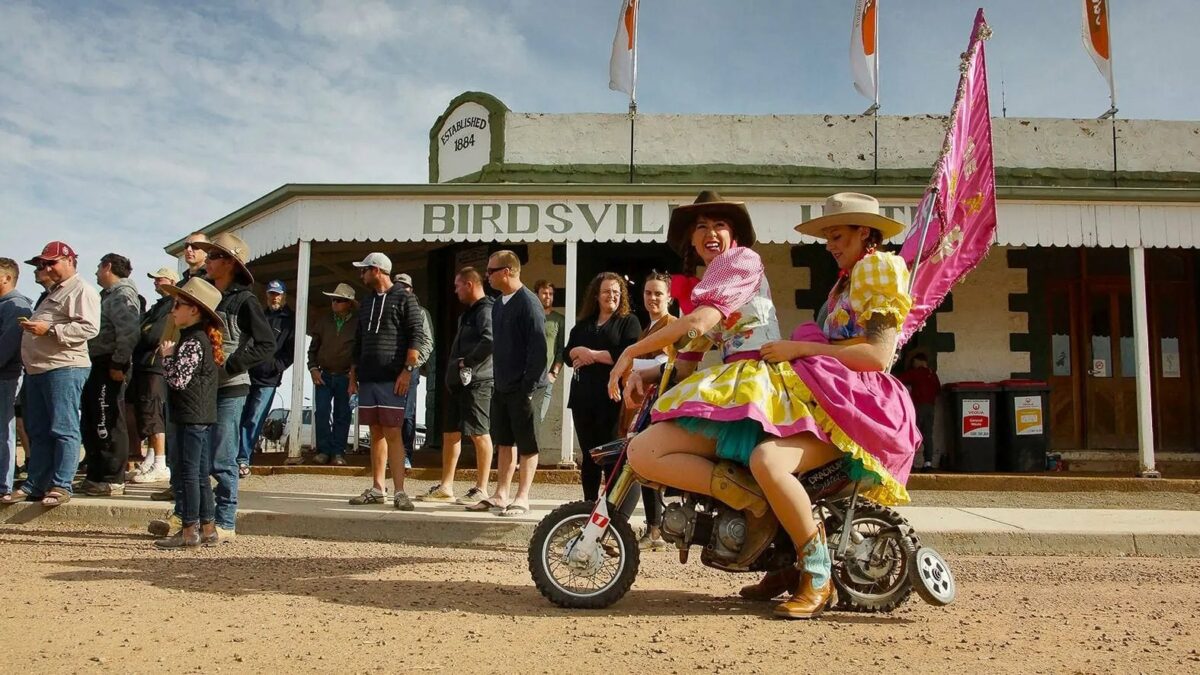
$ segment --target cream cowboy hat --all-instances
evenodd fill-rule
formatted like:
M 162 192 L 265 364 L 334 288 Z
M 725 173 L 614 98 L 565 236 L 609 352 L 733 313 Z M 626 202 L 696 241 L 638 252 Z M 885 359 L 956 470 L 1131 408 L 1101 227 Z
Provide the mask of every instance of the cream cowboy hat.
M 323 292 L 323 295 L 332 298 L 345 300 L 353 302 L 356 300 L 355 293 L 352 287 L 345 283 L 339 283 L 332 292 L 327 291 Z
M 235 262 L 240 271 L 245 277 L 248 284 L 254 284 L 254 278 L 247 265 L 249 258 L 249 249 L 245 242 L 239 236 L 229 233 L 220 233 L 210 241 L 202 242 L 193 242 L 193 246 L 202 250 L 207 253 L 216 250 L 230 256 Z
M 692 227 L 700 215 L 713 215 L 728 219 L 730 223 L 734 239 L 739 246 L 751 247 L 755 244 L 756 238 L 750 215 L 744 202 L 727 200 L 714 190 L 703 190 L 692 204 L 676 206 L 670 216 L 668 235 L 668 245 L 682 257 L 691 244 L 689 238 Z
M 823 239 L 827 238 L 824 232 L 826 228 L 838 226 L 863 226 L 881 231 L 884 241 L 904 232 L 905 224 L 880 214 L 879 202 L 871 196 L 859 193 L 844 192 L 832 195 L 825 200 L 823 215 L 795 226 L 795 230 L 803 234 Z
M 222 298 L 222 292 L 206 280 L 197 277 L 192 277 L 182 286 L 166 285 L 162 287 L 162 291 L 169 296 L 180 299 L 194 305 L 214 323 L 220 330 L 225 331 L 224 322 L 216 310 Z

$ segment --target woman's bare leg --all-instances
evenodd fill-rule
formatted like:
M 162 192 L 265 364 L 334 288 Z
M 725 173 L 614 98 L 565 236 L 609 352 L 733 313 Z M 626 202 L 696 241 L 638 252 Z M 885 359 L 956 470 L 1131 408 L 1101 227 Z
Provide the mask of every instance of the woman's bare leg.
M 795 474 L 816 468 L 836 459 L 842 454 L 834 445 L 821 441 L 808 432 L 784 438 L 772 438 L 756 446 L 750 458 L 750 470 L 761 487 L 776 516 L 793 541 L 798 551 L 818 530 L 813 517 L 811 502 Z
M 664 484 L 690 492 L 711 495 L 710 485 L 716 458 L 716 440 L 703 435 L 685 431 L 673 422 L 662 422 L 653 424 L 630 441 L 628 462 L 638 475 L 650 481 Z

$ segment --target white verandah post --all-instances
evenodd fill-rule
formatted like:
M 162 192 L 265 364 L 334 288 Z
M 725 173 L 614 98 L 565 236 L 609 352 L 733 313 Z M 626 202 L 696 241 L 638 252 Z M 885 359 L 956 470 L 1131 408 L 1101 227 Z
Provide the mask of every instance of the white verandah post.
M 298 240 L 298 253 L 295 304 L 295 341 L 291 385 L 291 395 L 287 441 L 288 456 L 285 463 L 299 463 L 302 454 L 301 445 L 301 435 L 303 415 L 303 394 L 307 368 L 305 364 L 307 357 L 306 343 L 311 260 L 311 242 L 307 240 Z
M 1143 247 L 1130 248 L 1130 265 L 1136 374 L 1136 392 L 1139 456 L 1139 477 L 1158 478 L 1160 473 L 1155 469 L 1154 437 L 1151 388 L 1151 365 L 1149 337 L 1145 251 Z
M 565 285 L 565 319 L 563 329 L 567 335 L 563 336 L 564 344 L 574 325 L 577 311 L 576 294 L 578 279 L 578 243 L 569 241 L 565 244 L 566 256 Z M 572 379 L 561 374 L 568 369 L 564 368 L 560 373 L 559 380 L 562 391 L 562 415 L 560 456 L 558 466 L 574 468 L 575 464 L 573 459 L 574 437 L 573 421 L 568 404 Z

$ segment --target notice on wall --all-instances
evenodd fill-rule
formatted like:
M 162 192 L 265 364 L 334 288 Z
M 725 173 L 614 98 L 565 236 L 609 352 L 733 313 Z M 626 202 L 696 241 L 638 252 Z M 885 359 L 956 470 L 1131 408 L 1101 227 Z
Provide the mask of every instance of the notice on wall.
M 1044 435 L 1044 424 L 1042 412 L 1042 396 L 1034 396 L 1016 397 L 1015 402 L 1015 420 L 1016 436 Z
M 1103 378 L 1108 377 L 1108 362 L 1103 359 L 1093 359 L 1092 366 L 1090 374 L 1094 376 Z
M 1054 376 L 1071 376 L 1071 339 L 1069 335 L 1059 334 L 1053 334 L 1051 338 L 1052 364 L 1052 372 Z
M 1160 342 L 1161 344 L 1162 377 L 1167 378 L 1176 379 L 1181 378 L 1181 367 L 1179 349 L 1179 342 L 1178 338 L 1162 338 Z
M 990 401 L 986 399 L 964 399 L 961 420 L 962 438 L 986 438 L 990 437 L 991 420 L 990 415 Z

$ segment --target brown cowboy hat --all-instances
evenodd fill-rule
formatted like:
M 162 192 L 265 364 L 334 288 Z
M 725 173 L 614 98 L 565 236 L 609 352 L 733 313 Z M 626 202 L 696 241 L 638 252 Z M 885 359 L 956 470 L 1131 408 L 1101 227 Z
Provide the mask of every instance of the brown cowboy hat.
M 225 330 L 224 322 L 216 310 L 222 298 L 222 293 L 208 281 L 198 277 L 191 277 L 183 286 L 167 285 L 162 286 L 162 290 L 166 295 L 183 300 L 194 305 L 205 315 L 221 330 Z
M 716 216 L 726 220 L 731 224 L 734 239 L 739 246 L 752 247 L 756 240 L 755 234 L 750 215 L 744 202 L 727 200 L 714 190 L 703 190 L 692 204 L 675 207 L 671 214 L 668 232 L 668 245 L 682 257 L 690 245 L 689 239 L 692 227 L 700 215 Z
M 880 206 L 878 200 L 868 195 L 850 192 L 844 192 L 832 195 L 826 199 L 822 216 L 807 221 L 795 226 L 795 230 L 803 234 L 826 240 L 825 229 L 838 226 L 861 226 L 879 230 L 884 240 L 888 240 L 904 231 L 905 224 L 880 214 Z
M 249 249 L 244 240 L 232 233 L 222 233 L 215 236 L 211 241 L 195 242 L 191 245 L 206 252 L 219 251 L 231 257 L 236 263 L 247 283 L 254 284 L 254 278 L 247 265 L 249 258 Z

